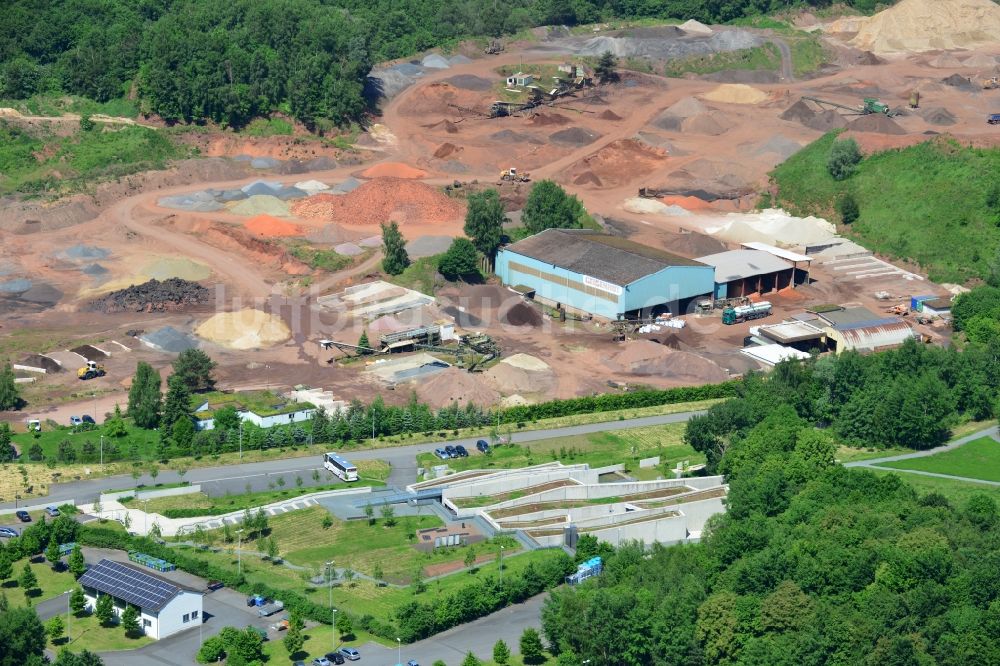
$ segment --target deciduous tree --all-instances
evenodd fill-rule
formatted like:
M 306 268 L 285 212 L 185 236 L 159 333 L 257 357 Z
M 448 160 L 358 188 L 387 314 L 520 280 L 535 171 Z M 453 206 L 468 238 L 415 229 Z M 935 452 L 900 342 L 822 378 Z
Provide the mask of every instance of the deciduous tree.
M 462 280 L 467 282 L 478 281 L 480 277 L 477 259 L 476 248 L 470 240 L 466 238 L 459 237 L 454 239 L 448 249 L 441 257 L 438 263 L 438 271 L 447 279 L 451 281 Z
M 384 271 L 391 275 L 401 274 L 409 265 L 410 261 L 405 246 L 405 240 L 400 232 L 397 222 L 393 221 L 388 224 L 381 223 L 383 242 L 383 257 L 382 266 Z
M 522 633 L 520 640 L 520 650 L 522 658 L 525 664 L 539 664 L 545 661 L 544 650 L 538 631 L 531 627 L 527 627 Z
M 156 428 L 159 423 L 160 413 L 162 407 L 161 376 L 152 366 L 144 362 L 139 361 L 129 392 L 127 412 L 137 427 L 148 429 Z
M 525 226 L 530 233 L 534 234 L 550 228 L 579 228 L 581 219 L 585 213 L 583 206 L 575 196 L 568 195 L 558 184 L 550 180 L 542 180 L 534 184 L 523 208 L 522 219 Z
M 504 209 L 497 189 L 488 189 L 481 192 L 473 193 L 468 196 L 468 206 L 464 228 L 464 232 L 472 241 L 476 250 L 491 259 L 495 256 L 496 252 L 500 245 L 503 232 L 503 225 L 506 220 Z

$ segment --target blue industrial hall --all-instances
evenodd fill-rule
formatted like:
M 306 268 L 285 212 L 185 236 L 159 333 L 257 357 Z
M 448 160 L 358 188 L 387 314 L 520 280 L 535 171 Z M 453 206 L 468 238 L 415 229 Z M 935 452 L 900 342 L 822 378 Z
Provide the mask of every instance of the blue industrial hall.
M 549 229 L 499 250 L 495 271 L 505 285 L 527 294 L 533 293 L 535 299 L 550 306 L 608 319 L 630 318 L 668 311 L 673 314 L 683 313 L 692 299 L 713 294 L 715 269 L 703 263 L 614 236 L 587 230 Z

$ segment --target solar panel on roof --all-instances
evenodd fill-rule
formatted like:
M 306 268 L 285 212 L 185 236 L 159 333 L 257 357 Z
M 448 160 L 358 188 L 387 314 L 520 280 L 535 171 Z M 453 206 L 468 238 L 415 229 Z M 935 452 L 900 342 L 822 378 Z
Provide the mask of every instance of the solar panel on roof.
M 180 590 L 179 586 L 123 564 L 108 560 L 101 560 L 98 564 L 87 570 L 79 580 L 82 585 L 91 587 L 146 610 L 157 611 L 163 608 Z

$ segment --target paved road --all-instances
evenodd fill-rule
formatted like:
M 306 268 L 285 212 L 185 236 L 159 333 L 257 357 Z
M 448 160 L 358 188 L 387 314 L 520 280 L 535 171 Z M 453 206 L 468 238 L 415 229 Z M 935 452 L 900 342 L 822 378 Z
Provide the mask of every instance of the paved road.
M 955 449 L 969 442 L 986 436 L 997 439 L 1000 434 L 1000 428 L 994 426 L 970 434 L 951 441 L 941 446 L 926 450 L 872 459 L 848 462 L 843 465 L 847 467 L 867 467 L 876 466 L 882 463 L 902 461 L 917 458 L 927 457 Z
M 321 467 L 316 457 L 290 458 L 262 462 L 193 469 L 187 472 L 183 479 L 193 484 L 201 484 L 204 491 L 211 495 L 221 495 L 226 492 L 243 493 L 248 483 L 254 491 L 267 489 L 268 484 L 282 476 L 290 487 L 300 475 L 306 487 L 315 485 L 310 473 Z M 675 414 L 645 417 L 551 429 L 512 433 L 512 442 L 521 443 L 570 436 L 684 422 L 698 412 L 682 412 Z M 390 484 L 404 485 L 416 479 L 416 454 L 432 452 L 441 442 L 430 442 L 421 444 L 351 451 L 346 455 L 353 460 L 379 459 L 388 461 L 392 467 Z M 111 477 L 51 485 L 48 497 L 32 499 L 31 504 L 59 503 L 70 499 L 83 504 L 95 501 L 101 492 L 132 487 L 135 482 L 130 476 L 120 475 Z M 173 483 L 182 480 L 173 470 L 162 470 L 156 480 L 160 483 Z M 475 437 L 448 442 L 463 445 L 475 456 Z M 13 503 L 2 503 L 0 508 L 13 508 Z M 326 478 L 321 478 L 319 483 L 330 483 Z

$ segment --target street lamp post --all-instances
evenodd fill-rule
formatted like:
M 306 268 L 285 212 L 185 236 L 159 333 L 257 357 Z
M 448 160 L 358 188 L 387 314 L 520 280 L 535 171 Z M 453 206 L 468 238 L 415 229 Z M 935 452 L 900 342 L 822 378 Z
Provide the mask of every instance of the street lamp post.
M 71 606 L 70 602 L 72 597 L 72 590 L 66 591 L 67 597 L 67 644 L 72 640 L 71 627 Z
M 103 439 L 104 437 L 102 433 L 100 436 L 100 465 L 103 472 Z
M 499 581 L 502 589 L 503 562 L 502 561 L 504 547 L 500 544 L 499 572 Z
M 144 518 L 144 535 L 148 537 L 148 513 L 147 509 L 149 498 L 141 500 L 143 504 Z
M 243 428 L 243 422 L 241 418 L 239 425 L 239 458 L 242 459 L 242 450 Z
M 242 528 L 237 530 L 236 530 L 238 541 L 237 551 L 238 557 L 238 575 L 241 575 L 241 536 L 244 530 Z
M 332 635 L 331 643 L 333 651 L 336 651 L 336 638 L 335 617 L 336 609 L 333 608 L 332 599 L 332 585 L 334 569 L 334 561 L 329 561 L 325 563 L 327 575 L 328 589 L 329 605 L 331 609 L 332 619 L 332 625 L 331 629 Z
M 397 657 L 397 666 L 401 666 L 402 662 L 401 661 L 401 638 L 397 637 L 398 652 Z

